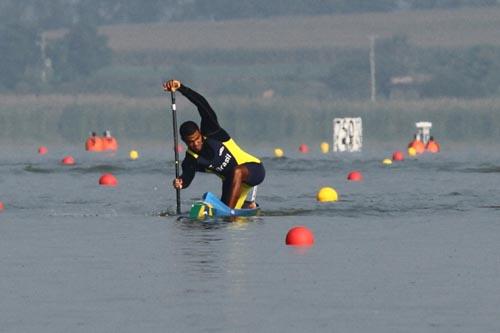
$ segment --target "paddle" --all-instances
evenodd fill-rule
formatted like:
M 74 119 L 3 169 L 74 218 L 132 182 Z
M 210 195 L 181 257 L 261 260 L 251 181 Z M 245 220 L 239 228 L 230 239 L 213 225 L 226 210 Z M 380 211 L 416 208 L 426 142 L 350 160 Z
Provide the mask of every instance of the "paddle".
M 176 114 L 176 110 L 175 91 L 171 91 L 171 98 L 172 112 L 173 126 L 174 146 L 175 168 L 175 177 L 179 179 L 179 163 L 178 142 L 177 119 Z M 182 213 L 181 212 L 180 193 L 180 189 L 176 189 L 176 213 L 178 214 Z

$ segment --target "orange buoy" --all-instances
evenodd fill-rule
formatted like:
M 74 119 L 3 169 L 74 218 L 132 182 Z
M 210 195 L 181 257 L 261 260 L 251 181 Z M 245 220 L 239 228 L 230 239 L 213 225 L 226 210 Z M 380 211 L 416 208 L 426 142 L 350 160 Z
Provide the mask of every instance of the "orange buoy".
M 103 137 L 101 138 L 103 145 L 103 150 L 106 151 L 117 151 L 118 149 L 118 143 L 115 137 Z
M 40 146 L 38 149 L 38 154 L 43 155 L 47 154 L 48 150 L 49 149 L 45 146 Z
M 411 146 L 412 147 L 414 148 L 417 154 L 421 154 L 425 152 L 425 146 L 423 142 L 419 140 L 414 140 Z
M 4 204 L 1 200 L 0 202 L 0 212 L 2 212 L 5 208 Z
M 404 154 L 400 151 L 395 151 L 392 156 L 393 161 L 403 161 L 404 159 Z
M 296 226 L 289 230 L 286 236 L 286 245 L 297 246 L 309 246 L 313 244 L 314 244 L 314 236 L 312 232 L 307 228 L 303 226 Z
M 305 144 L 301 144 L 299 147 L 299 152 L 304 153 L 304 154 L 309 152 L 309 147 Z
M 115 176 L 110 173 L 104 173 L 106 174 L 102 174 L 99 180 L 99 184 L 105 186 L 117 186 L 118 184 L 118 182 Z
M 66 156 L 61 160 L 61 162 L 64 166 L 65 165 L 74 165 L 75 163 L 75 162 L 74 158 L 70 155 Z
M 440 144 L 433 140 L 429 140 L 428 144 L 427 142 L 426 150 L 431 153 L 438 153 L 440 150 Z
M 353 171 L 348 174 L 347 179 L 351 181 L 361 181 L 363 180 L 363 176 L 361 172 L 359 171 Z
M 94 131 L 91 136 L 86 140 L 85 147 L 86 151 L 97 152 L 102 152 L 103 150 L 103 143 L 101 138 L 97 136 L 96 135 Z
M 106 130 L 101 138 L 103 143 L 103 150 L 106 151 L 116 151 L 118 148 L 118 143 L 116 139 L 111 135 L 111 131 L 110 130 Z

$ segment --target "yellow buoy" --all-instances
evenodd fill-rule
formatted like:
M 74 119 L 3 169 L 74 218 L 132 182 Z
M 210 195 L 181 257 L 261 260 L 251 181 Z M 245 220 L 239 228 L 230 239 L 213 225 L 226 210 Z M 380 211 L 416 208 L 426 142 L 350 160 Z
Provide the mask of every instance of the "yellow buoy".
M 284 156 L 284 151 L 280 148 L 276 148 L 275 150 L 274 148 L 274 153 L 275 157 L 276 157 L 280 158 Z
M 409 147 L 408 150 L 408 155 L 411 156 L 416 156 L 417 152 L 415 148 L 413 147 Z
M 320 146 L 321 152 L 325 154 L 329 152 L 329 144 L 326 142 L 322 142 Z
M 318 192 L 316 197 L 318 202 L 333 202 L 338 201 L 339 197 L 337 192 L 333 188 L 329 187 L 323 187 Z
M 131 150 L 129 154 L 130 159 L 132 160 L 136 160 L 139 156 L 138 152 L 135 150 Z
M 385 159 L 381 162 L 385 165 L 391 165 L 393 163 L 391 159 L 387 158 Z

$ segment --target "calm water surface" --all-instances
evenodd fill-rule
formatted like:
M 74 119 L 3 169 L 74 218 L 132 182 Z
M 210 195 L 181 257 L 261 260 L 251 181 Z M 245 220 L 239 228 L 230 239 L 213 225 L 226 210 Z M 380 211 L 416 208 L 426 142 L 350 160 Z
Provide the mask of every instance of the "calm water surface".
M 271 158 L 271 148 L 261 151 L 267 171 L 266 181 L 259 189 L 258 200 L 263 210 L 263 216 L 247 222 L 233 223 L 201 223 L 175 217 L 175 192 L 169 187 L 174 174 L 169 149 L 139 147 L 140 159 L 130 162 L 127 147 L 115 155 L 88 155 L 78 147 L 49 147 L 49 155 L 37 156 L 35 147 L 24 147 L 17 152 L 5 147 L 0 158 L 0 200 L 7 206 L 0 216 L 0 332 L 372 332 L 500 332 L 500 159 L 497 147 L 477 152 L 474 147 L 447 147 L 440 155 L 427 155 L 390 166 L 381 165 L 381 160 L 389 156 L 394 148 L 365 149 L 364 153 L 351 155 L 290 154 L 285 160 Z M 219 193 L 219 181 L 211 175 L 197 175 L 192 186 L 182 192 L 183 211 L 207 190 Z M 304 249 L 284 246 L 286 232 L 295 225 L 305 225 L 315 233 L 316 243 L 312 248 Z M 321 204 L 315 201 L 316 192 L 323 186 L 333 186 L 340 195 L 339 203 Z M 113 172 L 120 184 L 114 188 L 99 187 L 98 179 L 103 172 Z M 360 170 L 366 180 L 358 183 L 347 182 L 346 175 L 350 170 Z M 72 154 L 78 162 L 74 167 L 58 164 L 65 154 Z

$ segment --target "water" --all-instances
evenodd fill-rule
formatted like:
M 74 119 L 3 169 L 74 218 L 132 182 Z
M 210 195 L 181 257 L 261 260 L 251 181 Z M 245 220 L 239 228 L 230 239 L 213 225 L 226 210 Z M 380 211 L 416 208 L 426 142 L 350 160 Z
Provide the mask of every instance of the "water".
M 134 147 L 141 155 L 137 161 L 129 161 L 127 147 L 115 155 L 94 155 L 83 153 L 79 147 L 49 147 L 49 155 L 37 156 L 35 147 L 5 148 L 0 159 L 0 199 L 7 206 L 0 216 L 0 332 L 324 332 L 498 332 L 500 328 L 498 291 L 500 287 L 500 195 L 499 191 L 500 161 L 496 148 L 476 152 L 475 147 L 451 146 L 439 155 L 427 155 L 390 166 L 380 164 L 397 145 L 382 147 L 369 147 L 361 154 L 335 156 L 331 155 L 289 153 L 289 159 L 270 158 L 271 149 L 260 149 L 267 171 L 266 182 L 259 188 L 258 200 L 263 210 L 263 216 L 247 222 L 231 223 L 208 223 L 190 222 L 171 215 L 175 210 L 175 194 L 170 185 L 174 172 L 168 147 Z M 182 192 L 183 211 L 206 190 L 219 191 L 219 181 L 211 175 L 197 175 L 192 186 Z M 305 225 L 315 233 L 315 246 L 305 249 L 284 246 L 286 232 L 295 225 Z M 323 186 L 333 186 L 341 196 L 338 203 L 322 204 L 315 202 L 315 193 Z M 97 185 L 102 172 L 112 172 L 118 179 L 119 187 L 107 188 Z M 346 175 L 351 170 L 360 170 L 366 179 L 359 183 L 347 182 Z M 58 163 L 65 154 L 74 154 L 77 166 L 63 166 Z

